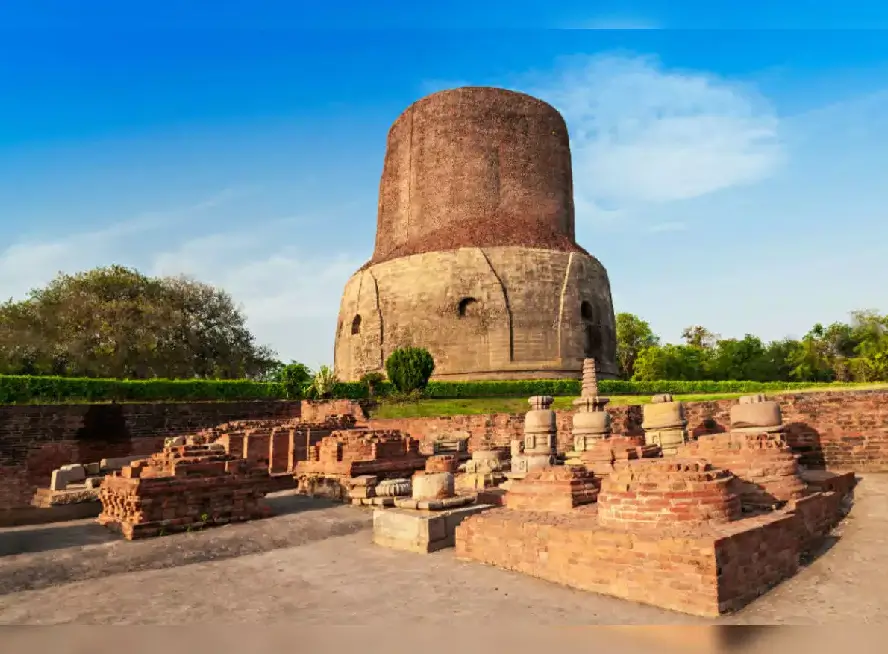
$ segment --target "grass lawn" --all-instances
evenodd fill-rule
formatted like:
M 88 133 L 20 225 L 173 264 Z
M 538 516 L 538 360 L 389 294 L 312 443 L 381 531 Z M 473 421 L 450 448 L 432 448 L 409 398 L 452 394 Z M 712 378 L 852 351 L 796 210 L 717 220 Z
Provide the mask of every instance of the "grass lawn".
M 474 398 L 470 399 L 425 399 L 414 402 L 394 403 L 381 402 L 371 413 L 372 418 L 409 418 L 500 413 L 524 413 L 530 409 L 526 398 Z M 818 387 L 788 391 L 787 394 L 822 392 L 842 390 L 872 390 L 882 388 L 888 388 L 888 384 L 858 384 L 828 388 Z M 678 400 L 686 402 L 712 401 L 726 399 L 735 399 L 750 393 L 725 393 L 723 394 L 694 394 L 673 396 Z M 618 406 L 649 403 L 651 396 L 610 396 L 610 406 Z M 570 410 L 575 396 L 556 397 L 553 408 L 557 410 Z

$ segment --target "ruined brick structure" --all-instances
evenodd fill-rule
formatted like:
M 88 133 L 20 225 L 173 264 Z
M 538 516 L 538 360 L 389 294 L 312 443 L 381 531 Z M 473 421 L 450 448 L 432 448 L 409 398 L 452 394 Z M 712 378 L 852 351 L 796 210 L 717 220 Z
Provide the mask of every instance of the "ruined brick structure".
M 141 461 L 137 461 L 106 477 L 98 491 L 103 510 L 98 519 L 99 523 L 120 530 L 125 538 L 130 540 L 208 526 L 214 526 L 265 517 L 271 514 L 262 501 L 267 489 L 268 470 L 266 466 L 227 454 L 219 445 L 181 445 L 165 447 L 163 451 Z
M 523 438 L 524 414 L 470 415 L 404 419 L 366 419 L 357 403 L 338 399 L 331 402 L 248 402 L 69 405 L 24 405 L 0 407 L 0 521 L 11 512 L 28 511 L 37 489 L 49 486 L 53 471 L 66 464 L 97 462 L 105 458 L 152 454 L 162 449 L 166 436 L 191 433 L 233 420 L 251 418 L 285 424 L 302 415 L 304 423 L 322 425 L 332 416 L 351 412 L 373 429 L 402 431 L 419 440 L 424 452 L 432 453 L 435 443 L 458 435 L 470 451 L 509 448 L 510 441 Z M 805 466 L 860 471 L 888 471 L 888 391 L 870 390 L 774 395 L 781 407 L 787 444 Z M 692 438 L 730 430 L 729 413 L 736 400 L 684 403 Z M 614 434 L 643 439 L 641 406 L 607 406 Z M 573 448 L 572 427 L 575 412 L 557 411 L 558 450 L 565 453 Z M 280 472 L 281 443 L 276 440 L 272 456 L 266 439 L 257 435 L 251 438 L 250 451 L 266 451 L 274 472 Z M 307 444 L 297 437 L 294 461 L 305 460 Z M 311 445 L 331 432 L 311 430 Z M 594 467 L 598 477 L 607 471 Z
M 881 390 L 864 390 L 774 395 L 780 405 L 785 426 L 784 437 L 793 453 L 800 455 L 799 463 L 806 466 L 866 472 L 888 471 L 888 408 L 888 392 Z M 396 419 L 371 419 L 368 424 L 375 429 L 399 429 L 424 442 L 430 442 L 445 434 L 458 432 L 469 435 L 468 445 L 470 451 L 498 446 L 508 447 L 510 441 L 523 438 L 524 414 L 488 414 Z M 737 400 L 726 400 L 683 403 L 688 423 L 687 428 L 692 437 L 727 432 L 730 428 L 730 407 L 737 405 Z M 644 438 L 641 405 L 608 406 L 613 434 Z M 573 448 L 572 425 L 575 413 L 571 411 L 557 411 L 558 451 L 567 452 Z
M 500 89 L 470 87 L 436 93 L 413 104 L 395 122 L 390 130 L 380 187 L 376 243 L 372 259 L 348 281 L 343 294 L 336 333 L 335 368 L 340 379 L 353 380 L 370 371 L 383 371 L 385 359 L 396 347 L 412 345 L 427 348 L 435 358 L 437 379 L 525 379 L 535 377 L 579 377 L 584 357 L 595 357 L 602 377 L 616 376 L 614 315 L 608 276 L 603 266 L 576 243 L 570 148 L 566 124 L 555 108 L 530 96 Z
M 327 496 L 337 499 L 345 499 L 348 494 L 348 480 L 356 477 L 372 475 L 382 479 L 409 477 L 416 471 L 425 469 L 426 457 L 419 452 L 419 441 L 396 431 L 348 430 L 334 432 L 309 448 L 307 460 L 296 463 L 294 473 L 299 489 L 312 495 Z

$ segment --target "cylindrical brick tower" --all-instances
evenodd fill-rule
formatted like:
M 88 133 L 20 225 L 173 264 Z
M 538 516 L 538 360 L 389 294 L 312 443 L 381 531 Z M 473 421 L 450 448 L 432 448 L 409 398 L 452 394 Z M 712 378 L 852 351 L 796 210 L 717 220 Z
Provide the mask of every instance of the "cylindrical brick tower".
M 370 371 L 383 371 L 386 357 L 399 346 L 427 347 L 436 361 L 436 379 L 510 379 L 580 377 L 584 358 L 596 358 L 601 378 L 616 376 L 615 323 L 608 277 L 604 267 L 576 243 L 570 151 L 566 122 L 552 106 L 526 95 L 496 88 L 467 87 L 436 93 L 416 102 L 397 119 L 390 130 L 380 188 L 376 242 L 372 258 L 347 283 L 341 302 L 335 348 L 335 370 L 340 379 L 353 380 Z

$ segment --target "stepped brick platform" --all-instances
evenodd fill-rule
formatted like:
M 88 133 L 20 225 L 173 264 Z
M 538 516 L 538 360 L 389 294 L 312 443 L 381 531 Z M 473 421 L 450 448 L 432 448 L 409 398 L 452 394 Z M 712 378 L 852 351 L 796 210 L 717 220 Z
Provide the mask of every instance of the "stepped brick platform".
M 531 510 L 561 512 L 568 512 L 581 505 L 593 503 L 598 497 L 600 481 L 593 475 L 581 467 L 567 466 L 552 466 L 531 471 L 522 479 L 514 481 L 504 497 L 504 505 L 510 510 Z
M 599 498 L 599 519 L 602 525 L 617 527 L 656 527 L 672 524 L 714 522 L 728 522 L 741 517 L 741 505 L 735 478 L 730 472 L 714 469 L 708 462 L 670 458 L 633 461 L 621 465 L 603 481 Z
M 579 462 L 598 477 L 602 478 L 612 473 L 616 465 L 630 460 L 656 458 L 661 456 L 661 449 L 655 445 L 645 445 L 643 437 L 614 436 L 605 439 L 601 439 L 579 454 Z
M 706 461 L 671 458 L 629 461 L 616 465 L 613 473 L 602 480 L 597 503 L 561 511 L 550 511 L 544 493 L 536 503 L 528 495 L 521 508 L 496 508 L 468 518 L 455 529 L 456 557 L 523 573 L 560 584 L 691 614 L 712 617 L 738 609 L 797 572 L 803 558 L 817 547 L 844 514 L 843 496 L 838 492 L 816 488 L 847 488 L 845 476 L 823 476 L 818 487 L 812 487 L 807 496 L 789 502 L 781 508 L 743 517 L 737 479 L 729 471 L 715 468 Z M 506 494 L 506 506 L 510 504 L 512 491 Z
M 748 509 L 769 508 L 807 495 L 807 488 L 799 473 L 798 458 L 785 443 L 780 433 L 769 433 L 729 432 L 715 435 L 704 436 L 679 448 L 678 456 L 704 459 L 717 468 L 728 470 L 738 477 L 742 503 Z
M 271 513 L 263 501 L 268 485 L 269 474 L 266 466 L 226 454 L 220 445 L 177 445 L 167 447 L 161 452 L 125 467 L 121 471 L 107 476 L 98 490 L 103 509 L 98 518 L 99 523 L 119 530 L 129 540 L 265 517 Z

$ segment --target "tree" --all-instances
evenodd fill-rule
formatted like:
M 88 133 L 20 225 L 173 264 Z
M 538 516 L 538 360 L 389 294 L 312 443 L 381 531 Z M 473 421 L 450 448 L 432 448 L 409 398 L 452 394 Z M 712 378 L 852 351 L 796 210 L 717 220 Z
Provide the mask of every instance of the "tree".
M 818 323 L 802 338 L 797 347 L 789 353 L 788 362 L 792 368 L 790 376 L 797 381 L 825 382 L 834 380 L 836 376 L 832 363 L 829 346 L 824 337 L 826 332 L 822 325 Z
M 645 349 L 641 352 L 635 364 L 635 371 L 632 379 L 636 381 L 679 380 L 697 381 L 706 378 L 709 351 L 701 348 L 684 345 L 667 344 L 662 346 L 652 346 Z
M 322 399 L 328 398 L 332 395 L 338 380 L 333 369 L 327 365 L 322 365 L 314 376 L 308 389 L 310 395 L 317 398 Z
M 268 381 L 280 383 L 285 387 L 287 396 L 293 398 L 302 397 L 313 379 L 313 374 L 309 367 L 304 364 L 294 361 L 289 364 L 278 364 L 267 377 Z
M 700 348 L 714 348 L 718 339 L 718 336 L 702 326 L 696 325 L 683 329 L 682 336 L 688 346 Z
M 402 393 L 409 393 L 423 390 L 427 385 L 435 367 L 434 360 L 429 351 L 423 348 L 411 347 L 395 349 L 387 359 L 385 365 L 388 378 L 397 390 Z
M 263 346 L 258 346 L 246 326 L 244 316 L 226 292 L 187 278 L 151 278 L 129 268 L 115 265 L 72 275 L 60 274 L 44 288 L 32 290 L 26 299 L 19 302 L 9 301 L 0 306 L 0 372 L 26 374 L 58 374 L 72 376 L 126 378 L 230 378 L 259 377 L 275 366 L 274 352 Z
M 649 324 L 640 318 L 630 313 L 618 313 L 616 317 L 617 359 L 619 374 L 624 379 L 631 379 L 634 373 L 636 361 L 641 351 L 648 347 L 654 346 L 659 343 L 659 339 L 653 332 Z
M 759 338 L 748 334 L 742 339 L 721 339 L 717 341 L 708 365 L 709 377 L 715 380 L 734 380 L 767 381 L 774 379 L 776 372 L 768 356 L 767 348 Z

